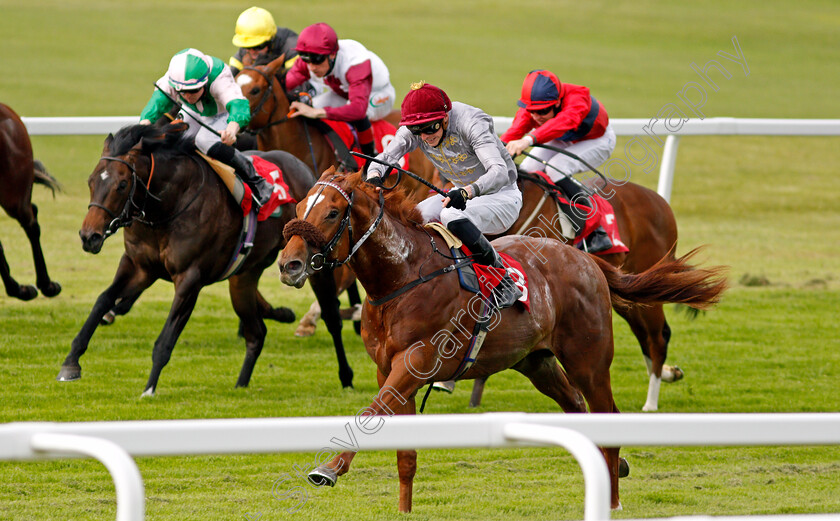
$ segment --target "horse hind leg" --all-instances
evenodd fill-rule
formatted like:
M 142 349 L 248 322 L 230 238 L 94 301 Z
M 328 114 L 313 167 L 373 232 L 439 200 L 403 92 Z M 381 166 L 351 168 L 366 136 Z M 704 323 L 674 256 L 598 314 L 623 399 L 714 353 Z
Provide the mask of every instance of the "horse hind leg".
M 339 371 L 339 378 L 343 388 L 352 388 L 353 372 L 347 360 L 341 333 L 343 327 L 339 309 L 339 301 L 336 296 L 337 292 L 335 279 L 332 272 L 320 271 L 310 277 L 310 283 L 317 298 L 322 311 L 322 317 L 333 340 Z
M 570 382 L 569 377 L 560 366 L 552 353 L 548 351 L 536 351 L 512 368 L 526 376 L 539 391 L 556 401 L 566 413 L 585 413 L 587 401 L 592 412 L 619 412 L 612 397 L 611 388 L 607 372 L 606 382 L 595 382 L 596 378 L 590 378 L 590 384 L 583 386 L 583 392 Z M 611 509 L 621 510 L 618 491 L 618 477 L 629 475 L 629 466 L 619 458 L 619 448 L 611 447 L 607 448 L 601 447 L 609 472 L 611 484 Z
M 646 412 L 657 411 L 661 381 L 674 382 L 683 378 L 684 374 L 679 367 L 665 364 L 671 331 L 664 315 L 662 304 L 647 307 L 634 309 L 623 315 L 629 324 L 641 347 L 645 360 L 649 377 L 649 385 L 646 400 L 642 410 Z
M 246 340 L 246 355 L 235 387 L 248 387 L 257 360 L 261 353 L 267 332 L 259 307 L 257 293 L 257 284 L 260 273 L 247 272 L 230 278 L 229 283 L 229 291 L 234 310 L 239 318 L 240 322 L 240 333 Z
M 4 250 L 0 242 L 0 273 L 7 295 L 11 297 L 26 301 L 34 299 L 38 293 L 37 289 L 33 286 L 29 285 L 20 285 L 11 275 L 10 269 L 5 257 Z
M 45 260 L 40 242 L 40 236 L 41 232 L 39 224 L 37 220 L 37 205 L 31 204 L 32 209 L 31 218 L 25 223 L 21 219 L 21 225 L 25 231 L 31 247 L 34 262 L 36 270 L 36 285 L 43 295 L 47 297 L 53 297 L 59 294 L 62 288 L 59 283 L 50 279 L 47 269 Z

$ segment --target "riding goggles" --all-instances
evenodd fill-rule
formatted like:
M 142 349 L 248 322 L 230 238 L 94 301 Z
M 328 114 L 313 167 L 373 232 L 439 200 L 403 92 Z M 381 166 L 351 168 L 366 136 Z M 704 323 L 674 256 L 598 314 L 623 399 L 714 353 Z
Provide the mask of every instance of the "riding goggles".
M 305 63 L 309 63 L 317 65 L 323 63 L 328 57 L 328 55 L 324 54 L 309 53 L 305 52 L 301 52 L 299 55 L 300 59 L 304 61 Z
M 417 125 L 407 125 L 408 130 L 414 135 L 426 134 L 428 135 L 436 133 L 440 129 L 442 125 L 442 120 L 437 120 L 430 123 Z
M 546 115 L 550 113 L 551 111 L 555 109 L 555 105 L 550 105 L 550 106 L 537 110 L 528 110 L 529 113 L 537 115 Z

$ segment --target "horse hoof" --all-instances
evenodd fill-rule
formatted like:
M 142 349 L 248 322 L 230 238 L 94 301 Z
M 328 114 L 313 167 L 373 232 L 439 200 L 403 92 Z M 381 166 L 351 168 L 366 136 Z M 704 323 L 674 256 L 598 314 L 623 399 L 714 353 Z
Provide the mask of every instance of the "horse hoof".
M 630 473 L 630 469 L 629 464 L 625 458 L 621 457 L 619 458 L 618 473 L 618 477 L 621 478 L 627 477 Z
M 147 388 L 141 395 L 141 398 L 150 397 L 154 397 L 155 393 L 154 388 L 149 387 L 151 388 Z
M 308 473 L 308 479 L 314 486 L 327 486 L 334 487 L 338 477 L 336 472 L 327 467 L 319 467 Z
M 308 337 L 313 336 L 316 329 L 314 325 L 303 324 L 299 324 L 299 325 L 295 331 L 294 335 L 297 337 Z
M 52 281 L 49 285 L 41 289 L 42 294 L 47 297 L 55 297 L 61 292 L 62 288 L 60 284 L 56 281 Z
M 38 290 L 34 286 L 28 285 L 20 285 L 18 293 L 16 297 L 22 301 L 29 301 L 35 298 L 38 294 Z
M 64 382 L 79 380 L 81 377 L 81 371 L 80 367 L 76 367 L 62 366 L 61 370 L 56 378 L 57 381 Z
M 684 372 L 677 366 L 673 366 L 673 371 L 674 377 L 673 382 L 679 381 L 680 380 L 684 378 Z
M 288 308 L 283 307 L 273 308 L 270 318 L 276 321 L 283 323 L 291 323 L 295 321 L 296 317 L 294 311 Z
M 433 390 L 445 392 L 449 394 L 453 394 L 455 387 L 455 381 L 449 380 L 451 381 L 434 382 L 432 386 Z
M 100 324 L 103 325 L 110 325 L 114 323 L 116 316 L 114 312 L 112 311 L 108 311 L 100 320 Z

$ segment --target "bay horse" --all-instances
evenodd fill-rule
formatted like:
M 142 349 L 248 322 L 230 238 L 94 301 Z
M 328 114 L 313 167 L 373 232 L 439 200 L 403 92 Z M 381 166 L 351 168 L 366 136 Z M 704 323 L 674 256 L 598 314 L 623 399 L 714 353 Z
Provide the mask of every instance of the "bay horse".
M 630 251 L 597 256 L 628 273 L 642 273 L 663 258 L 674 259 L 677 241 L 677 223 L 668 202 L 653 190 L 631 182 L 620 183 L 596 178 L 587 185 L 609 200 L 612 206 L 621 239 Z M 657 411 L 661 381 L 674 382 L 685 376 L 680 368 L 665 364 L 671 331 L 665 317 L 661 302 L 648 305 L 615 310 L 626 320 L 641 346 L 649 377 L 649 386 L 643 411 Z M 523 206 L 519 217 L 509 230 L 499 235 L 518 234 L 552 238 L 566 242 L 571 241 L 560 232 L 556 187 L 537 175 L 520 172 L 518 182 L 523 195 Z M 474 407 L 479 405 L 485 380 L 477 378 L 469 404 Z
M 26 128 L 19 116 L 7 105 L 0 103 L 0 183 L 3 187 L 0 191 L 0 204 L 7 214 L 18 222 L 25 232 L 31 247 L 36 273 L 36 286 L 19 284 L 12 276 L 0 242 L 0 273 L 7 295 L 25 301 L 35 298 L 39 289 L 44 296 L 53 297 L 60 293 L 61 287 L 59 283 L 50 279 L 40 241 L 40 226 L 37 219 L 38 207 L 31 202 L 32 187 L 33 183 L 45 185 L 54 192 L 61 186 L 33 156 L 32 145 Z
M 252 65 L 249 60 L 237 75 L 236 80 L 243 94 L 249 101 L 251 109 L 251 120 L 247 131 L 256 134 L 258 150 L 285 150 L 302 160 L 316 172 L 323 172 L 331 166 L 342 167 L 327 137 L 310 124 L 305 117 L 289 118 L 290 102 L 280 78 L 284 76 L 285 54 L 270 62 L 264 65 Z M 423 178 L 436 184 L 440 183 L 435 167 L 419 149 L 409 153 L 409 170 Z M 351 306 L 358 307 L 361 301 L 351 273 L 339 267 L 336 272 L 338 293 L 347 290 Z M 313 335 L 321 312 L 319 304 L 315 302 L 301 319 L 295 334 L 300 337 Z M 403 185 L 418 203 L 429 195 L 428 187 L 413 179 L 405 179 Z M 397 128 L 400 118 L 400 111 L 393 111 L 386 119 Z
M 475 361 L 460 377 L 466 379 L 484 377 L 509 368 L 524 374 L 540 392 L 553 399 L 565 412 L 590 412 L 618 413 L 611 389 L 609 368 L 613 357 L 611 306 L 622 308 L 652 302 L 684 302 L 702 309 L 716 303 L 727 284 L 719 269 L 692 269 L 684 259 L 665 259 L 640 275 L 625 274 L 604 261 L 555 240 L 511 235 L 494 241 L 494 248 L 519 260 L 527 277 L 530 312 L 518 305 L 487 316 L 474 309 L 483 300 L 462 289 L 452 269 L 453 261 L 440 237 L 422 226 L 422 217 L 403 191 L 395 190 L 387 196 L 362 182 L 360 173 L 337 175 L 331 169 L 324 174 L 297 207 L 297 217 L 284 230 L 288 243 L 278 259 L 282 282 L 299 288 L 320 266 L 343 263 L 349 265 L 368 294 L 362 309 L 362 336 L 367 352 L 376 364 L 380 391 L 363 415 L 415 414 L 417 391 L 426 384 L 455 378 L 467 353 L 476 320 L 493 322 Z M 411 511 L 413 479 L 416 471 L 416 450 L 397 451 L 400 488 L 399 510 Z M 314 484 L 332 485 L 346 472 L 356 452 L 344 452 L 308 474 Z M 611 508 L 618 508 L 619 447 L 601 448 L 611 477 Z
M 159 278 L 174 283 L 175 293 L 168 317 L 154 345 L 152 370 L 142 396 L 154 396 L 162 369 L 168 362 L 174 347 L 193 310 L 201 289 L 221 279 L 238 250 L 244 217 L 224 183 L 206 162 L 190 151 L 192 140 L 180 140 L 186 124 L 174 123 L 162 127 L 145 125 L 129 126 L 106 138 L 101 157 L 89 178 L 90 203 L 79 233 L 84 251 L 97 254 L 110 235 L 123 227 L 125 250 L 111 284 L 97 299 L 86 321 L 77 335 L 57 377 L 60 382 L 81 378 L 79 358 L 83 355 L 100 320 L 119 301 L 131 304 Z M 235 386 L 247 386 L 264 344 L 267 330 L 259 309 L 257 286 L 262 272 L 273 263 L 284 243 L 282 228 L 294 215 L 294 204 L 286 203 L 279 218 L 270 218 L 259 223 L 251 242 L 250 253 L 229 281 L 229 292 L 246 344 L 246 356 Z M 276 151 L 258 154 L 279 167 L 294 199 L 302 199 L 315 181 L 311 169 L 289 154 Z M 340 327 L 333 277 L 328 271 L 311 280 L 313 289 L 326 308 L 336 310 L 329 318 Z M 353 379 L 339 335 L 336 345 L 341 382 Z M 278 311 L 288 323 L 294 320 L 294 312 L 281 307 Z

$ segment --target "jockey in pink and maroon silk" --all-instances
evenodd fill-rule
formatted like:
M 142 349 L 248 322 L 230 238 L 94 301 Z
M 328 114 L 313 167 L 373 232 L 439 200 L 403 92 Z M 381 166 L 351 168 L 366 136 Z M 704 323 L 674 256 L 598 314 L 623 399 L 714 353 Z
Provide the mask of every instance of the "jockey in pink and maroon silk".
M 599 101 L 592 97 L 587 87 L 560 82 L 555 74 L 546 70 L 533 70 L 524 79 L 518 110 L 510 127 L 501 137 L 511 155 L 516 156 L 535 144 L 544 144 L 573 153 L 597 168 L 606 162 L 615 148 L 616 140 L 615 134 L 609 123 L 607 111 Z M 547 148 L 534 147 L 529 154 L 539 159 L 525 158 L 518 167 L 525 172 L 534 172 L 542 170 L 576 203 L 592 208 L 592 204 L 580 186 L 571 176 L 589 170 L 582 162 Z M 605 231 L 600 227 L 585 240 L 586 251 L 593 252 L 609 249 L 612 245 Z M 539 160 L 545 161 L 554 168 L 546 168 Z
M 324 118 L 349 122 L 356 130 L 363 153 L 372 156 L 376 155 L 371 121 L 382 119 L 392 110 L 395 100 L 395 91 L 391 83 L 388 69 L 380 58 L 357 41 L 346 39 L 339 40 L 334 30 L 327 23 L 318 23 L 307 27 L 300 33 L 296 48 L 299 58 L 286 75 L 286 89 L 291 90 L 308 80 L 316 90 L 311 106 L 299 101 L 291 102 L 292 117 Z

